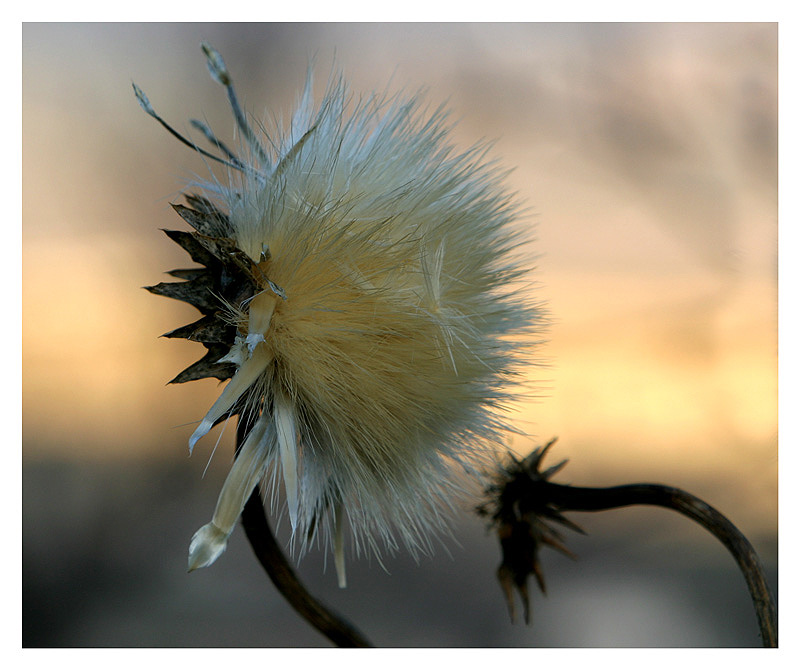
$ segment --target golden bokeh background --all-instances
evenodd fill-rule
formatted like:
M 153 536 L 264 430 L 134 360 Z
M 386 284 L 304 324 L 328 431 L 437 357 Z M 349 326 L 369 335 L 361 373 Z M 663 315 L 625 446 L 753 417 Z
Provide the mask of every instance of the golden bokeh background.
M 763 24 L 25 24 L 23 33 L 23 468 L 130 468 L 186 466 L 186 439 L 219 390 L 211 379 L 177 387 L 163 384 L 202 353 L 200 345 L 156 337 L 194 318 L 191 307 L 140 290 L 165 279 L 162 272 L 191 263 L 158 229 L 185 227 L 171 209 L 187 179 L 208 173 L 205 164 L 142 112 L 132 94 L 131 79 L 141 86 L 159 113 L 180 131 L 189 132 L 188 118 L 203 118 L 225 139 L 233 130 L 223 90 L 209 78 L 199 44 L 206 39 L 223 54 L 248 111 L 286 117 L 312 58 L 323 81 L 335 61 L 357 92 L 425 88 L 432 105 L 447 100 L 458 123 L 454 137 L 463 148 L 484 137 L 496 140 L 493 154 L 515 169 L 509 182 L 532 209 L 540 298 L 547 301 L 553 322 L 539 367 L 530 372 L 541 391 L 524 404 L 516 420 L 532 437 L 513 441 L 519 453 L 558 435 L 554 457 L 571 459 L 563 480 L 588 486 L 652 480 L 686 488 L 727 513 L 774 566 L 777 519 L 777 25 Z M 205 481 L 199 481 L 213 443 L 188 466 L 209 500 L 196 519 L 209 515 L 231 450 L 228 430 Z

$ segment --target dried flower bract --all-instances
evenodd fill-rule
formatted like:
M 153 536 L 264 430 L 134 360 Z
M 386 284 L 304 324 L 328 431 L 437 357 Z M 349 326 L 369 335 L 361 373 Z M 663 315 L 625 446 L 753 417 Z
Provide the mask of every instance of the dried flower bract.
M 459 154 L 449 142 L 445 111 L 423 111 L 417 98 L 352 98 L 341 78 L 332 80 L 320 102 L 315 104 L 310 76 L 288 127 L 255 131 L 241 109 L 221 55 L 204 44 L 211 74 L 227 91 L 243 146 L 238 153 L 229 149 L 203 123 L 193 122 L 218 153 L 199 151 L 224 165 L 225 179 L 212 179 L 176 209 L 194 232 L 167 232 L 202 268 L 172 272 L 183 282 L 158 284 L 149 290 L 193 304 L 204 314 L 199 321 L 166 334 L 202 342 L 209 352 L 172 381 L 180 382 L 207 377 L 230 380 L 190 438 L 191 448 L 218 422 L 237 413 L 252 426 L 228 475 L 212 520 L 195 534 L 190 546 L 189 569 L 210 565 L 223 551 L 249 493 L 263 480 L 274 492 L 282 480 L 290 520 L 302 552 L 317 535 L 332 546 L 340 582 L 344 584 L 344 536 L 348 526 L 355 551 L 395 549 L 398 537 L 412 552 L 429 549 L 431 532 L 444 528 L 451 502 L 503 443 L 508 430 L 503 415 L 517 377 L 543 326 L 541 311 L 527 297 L 529 261 L 520 246 L 526 239 L 524 227 L 514 228 L 520 210 L 502 184 L 506 174 L 486 159 L 483 144 Z M 142 107 L 182 141 L 196 146 L 167 125 L 135 86 Z
M 514 590 L 519 593 L 523 606 L 523 618 L 528 625 L 531 621 L 528 577 L 533 574 L 542 593 L 547 593 L 539 556 L 542 546 L 549 546 L 572 558 L 573 554 L 564 546 L 561 535 L 554 525 L 558 524 L 580 533 L 585 532 L 562 514 L 560 506 L 548 498 L 547 487 L 548 481 L 568 464 L 565 460 L 542 471 L 541 467 L 545 456 L 556 441 L 555 437 L 544 446 L 536 449 L 520 461 L 510 453 L 507 463 L 499 467 L 495 474 L 495 481 L 485 489 L 486 499 L 476 510 L 480 516 L 488 517 L 498 536 L 502 551 L 502 561 L 497 574 L 513 623 L 515 619 Z

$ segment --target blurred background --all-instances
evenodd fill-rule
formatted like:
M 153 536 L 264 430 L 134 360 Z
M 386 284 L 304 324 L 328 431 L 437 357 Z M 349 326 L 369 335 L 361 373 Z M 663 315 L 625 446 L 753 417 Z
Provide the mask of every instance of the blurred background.
M 542 392 L 520 407 L 514 421 L 531 435 L 512 444 L 520 455 L 558 435 L 551 461 L 571 459 L 558 481 L 587 486 L 656 481 L 687 489 L 727 515 L 755 545 L 777 590 L 777 25 L 761 24 L 24 24 L 23 34 L 23 646 L 329 646 L 283 602 L 260 569 L 240 528 L 214 567 L 186 575 L 188 540 L 210 517 L 232 456 L 232 430 L 226 431 L 204 475 L 214 440 L 208 439 L 187 459 L 187 437 L 219 392 L 213 379 L 174 387 L 164 383 L 202 354 L 201 345 L 157 336 L 194 319 L 193 308 L 140 290 L 167 278 L 162 272 L 192 264 L 158 229 L 186 227 L 170 209 L 186 182 L 208 168 L 139 109 L 130 85 L 134 79 L 168 123 L 189 134 L 188 118 L 202 118 L 226 140 L 234 130 L 224 92 L 208 75 L 199 42 L 206 39 L 223 54 L 248 112 L 287 117 L 313 58 L 322 82 L 335 62 L 356 92 L 427 88 L 430 103 L 448 102 L 458 123 L 453 137 L 464 149 L 482 137 L 496 140 L 493 154 L 515 169 L 509 183 L 531 207 L 540 289 L 554 320 L 540 366 L 530 372 Z M 533 594 L 533 626 L 511 625 L 495 578 L 500 546 L 466 505 L 445 548 L 417 563 L 404 554 L 377 561 L 349 561 L 347 590 L 338 590 L 331 560 L 315 551 L 298 567 L 309 588 L 381 646 L 759 646 L 760 640 L 745 584 L 733 560 L 716 540 L 674 512 L 643 508 L 572 516 L 589 534 L 566 538 L 576 562 L 549 551 L 542 555 L 549 595 Z

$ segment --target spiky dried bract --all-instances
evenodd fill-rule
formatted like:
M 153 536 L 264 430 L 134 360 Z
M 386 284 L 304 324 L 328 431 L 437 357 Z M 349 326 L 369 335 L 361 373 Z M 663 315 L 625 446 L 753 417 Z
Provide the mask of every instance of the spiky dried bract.
M 356 550 L 395 549 L 398 535 L 412 551 L 428 549 L 430 532 L 443 527 L 452 498 L 467 481 L 458 472 L 474 475 L 507 434 L 503 414 L 520 368 L 542 325 L 541 314 L 523 289 L 528 268 L 516 252 L 524 239 L 514 227 L 518 206 L 502 184 L 505 174 L 485 159 L 483 145 L 459 154 L 449 143 L 445 112 L 421 110 L 418 100 L 370 98 L 353 104 L 342 81 L 332 82 L 319 105 L 314 104 L 310 77 L 289 128 L 259 138 L 246 133 L 248 159 L 227 152 L 230 178 L 205 185 L 207 199 L 193 196 L 192 207 L 176 209 L 198 231 L 176 241 L 209 270 L 175 287 L 150 289 L 194 304 L 206 315 L 198 322 L 168 335 L 200 340 L 209 348 L 223 335 L 229 338 L 221 364 L 233 377 L 191 438 L 192 446 L 218 421 L 238 410 L 255 425 L 244 446 L 250 466 L 231 469 L 214 516 L 226 519 L 225 527 L 204 528 L 193 541 L 189 567 L 207 565 L 219 555 L 241 507 L 233 513 L 220 507 L 243 504 L 256 472 L 281 472 L 291 521 L 303 550 L 318 529 L 333 547 L 343 583 L 342 528 L 346 518 Z M 222 377 L 206 365 L 196 372 Z M 229 76 L 224 83 L 233 97 Z
M 486 499 L 476 510 L 480 516 L 488 517 L 499 537 L 503 557 L 497 575 L 506 600 L 512 623 L 515 619 L 514 590 L 519 592 L 523 605 L 523 617 L 526 623 L 530 623 L 530 602 L 528 588 L 528 577 L 533 574 L 541 591 L 546 592 L 545 582 L 539 558 L 540 549 L 544 546 L 549 546 L 572 558 L 573 554 L 563 545 L 561 533 L 552 524 L 557 523 L 577 532 L 584 533 L 582 529 L 563 515 L 559 505 L 550 500 L 543 488 L 553 476 L 562 470 L 567 463 L 566 459 L 544 470 L 540 470 L 544 458 L 556 441 L 556 437 L 544 446 L 536 449 L 523 460 L 519 460 L 509 453 L 508 463 L 500 466 L 495 473 L 495 481 L 485 489 Z

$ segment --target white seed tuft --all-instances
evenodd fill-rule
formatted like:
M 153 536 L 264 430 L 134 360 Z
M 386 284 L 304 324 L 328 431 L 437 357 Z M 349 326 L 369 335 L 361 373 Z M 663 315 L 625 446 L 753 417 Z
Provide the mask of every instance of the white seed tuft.
M 520 210 L 502 185 L 505 174 L 484 159 L 485 145 L 459 152 L 449 144 L 445 112 L 423 113 L 417 99 L 371 97 L 354 103 L 342 80 L 333 81 L 319 105 L 314 104 L 310 78 L 288 127 L 257 138 L 240 113 L 227 69 L 217 51 L 204 47 L 212 75 L 225 86 L 251 160 L 227 154 L 234 167 L 227 181 L 209 182 L 206 194 L 227 211 L 227 235 L 252 261 L 264 278 L 254 298 L 228 310 L 240 334 L 223 360 L 239 368 L 190 439 L 190 449 L 235 404 L 254 425 L 226 483 L 213 521 L 196 533 L 190 548 L 190 568 L 211 564 L 221 552 L 250 491 L 263 476 L 274 487 L 282 480 L 291 524 L 303 552 L 318 532 L 332 549 L 340 585 L 345 585 L 345 517 L 355 552 L 395 550 L 399 539 L 413 552 L 430 550 L 430 535 L 444 528 L 455 498 L 505 441 L 509 429 L 503 410 L 514 398 L 514 385 L 543 326 L 542 313 L 526 296 L 528 264 L 518 253 L 526 237 L 516 222 Z

